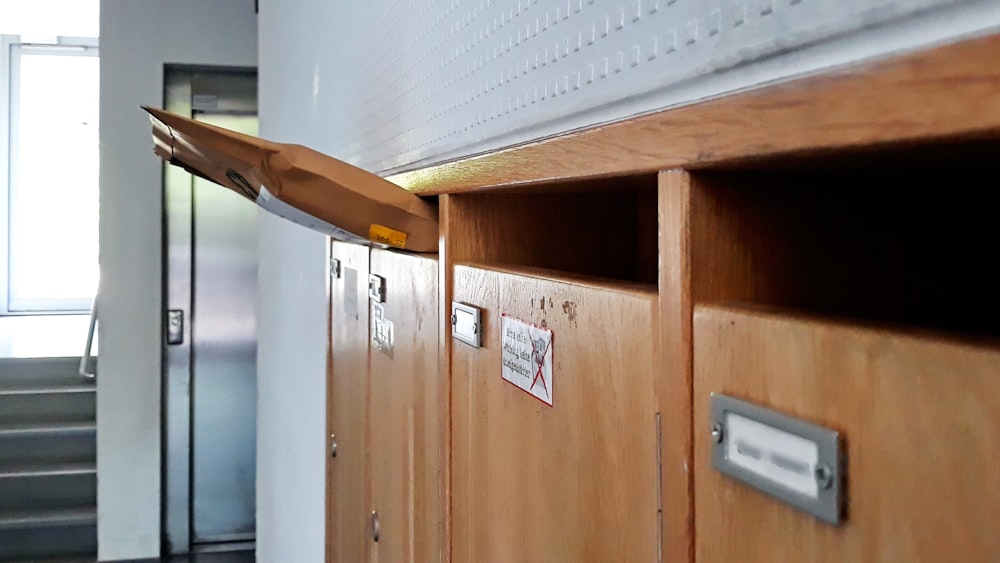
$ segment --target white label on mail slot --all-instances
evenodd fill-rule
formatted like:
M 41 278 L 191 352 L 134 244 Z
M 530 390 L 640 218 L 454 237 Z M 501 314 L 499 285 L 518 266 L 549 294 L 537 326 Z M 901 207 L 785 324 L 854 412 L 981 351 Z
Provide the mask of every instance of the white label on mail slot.
M 476 317 L 472 312 L 457 308 L 454 311 L 455 319 L 454 332 L 463 338 L 467 341 L 474 341 L 478 330 L 476 321 Z
M 366 244 L 370 242 L 367 238 L 360 237 L 300 210 L 274 196 L 264 186 L 260 186 L 260 191 L 256 202 L 258 206 L 272 213 L 295 223 L 325 234 L 337 240 L 360 244 Z
M 551 406 L 553 402 L 552 359 L 553 355 L 552 344 L 552 331 L 508 316 L 504 314 L 501 318 L 501 346 L 502 378 Z
M 819 493 L 815 470 L 818 463 L 819 451 L 816 443 L 801 437 L 752 420 L 729 411 L 725 416 L 726 456 L 729 462 L 781 487 L 815 500 Z
M 384 306 L 375 302 L 371 302 L 371 339 L 374 346 L 380 351 L 390 357 L 393 357 L 394 339 L 394 323 L 385 316 Z

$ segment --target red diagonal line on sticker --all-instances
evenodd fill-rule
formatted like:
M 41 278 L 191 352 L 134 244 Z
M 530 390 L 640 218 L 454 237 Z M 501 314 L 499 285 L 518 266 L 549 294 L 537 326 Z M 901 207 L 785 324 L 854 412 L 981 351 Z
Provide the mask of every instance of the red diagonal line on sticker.
M 543 373 L 544 359 L 548 349 L 551 344 L 551 339 L 546 345 L 541 356 L 542 362 L 538 364 L 538 367 L 536 373 L 529 391 L 533 390 L 534 387 L 540 380 L 547 397 L 550 394 L 545 383 Z M 531 342 L 533 358 L 536 351 L 534 340 L 531 339 L 529 334 L 529 341 Z

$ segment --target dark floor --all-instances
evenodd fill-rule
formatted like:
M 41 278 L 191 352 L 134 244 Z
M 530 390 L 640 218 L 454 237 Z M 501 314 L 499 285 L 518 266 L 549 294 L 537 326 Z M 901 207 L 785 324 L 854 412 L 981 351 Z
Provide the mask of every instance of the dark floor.
M 159 559 L 160 563 L 255 563 L 254 552 L 252 549 L 247 551 L 222 551 L 211 553 L 194 553 L 190 555 L 175 555 Z M 24 560 L 28 563 L 94 563 L 94 559 L 75 557 L 58 557 L 50 559 L 38 559 Z M 155 563 L 157 559 L 137 559 L 139 560 L 119 563 Z
M 254 551 L 239 551 L 236 552 L 204 553 L 180 556 L 175 556 L 161 560 L 168 563 L 252 563 L 256 560 Z
M 254 563 L 255 559 L 255 552 L 251 550 L 249 551 L 240 551 L 205 553 L 173 556 L 160 559 L 160 563 Z M 55 558 L 57 559 L 33 560 L 30 563 L 94 563 L 94 559 L 84 558 Z M 131 563 L 154 563 L 153 559 L 144 559 Z
M 217 553 L 198 553 L 190 555 L 176 555 L 158 560 L 162 563 L 254 563 L 254 551 L 229 551 Z M 40 559 L 32 559 L 27 563 L 94 563 L 94 559 L 74 557 L 72 558 Z M 140 559 L 131 563 L 154 563 L 155 559 Z

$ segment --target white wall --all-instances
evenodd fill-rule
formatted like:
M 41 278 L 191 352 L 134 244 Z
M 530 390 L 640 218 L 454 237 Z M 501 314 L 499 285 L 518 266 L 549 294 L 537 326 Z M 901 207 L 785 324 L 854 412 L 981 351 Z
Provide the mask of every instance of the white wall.
M 34 0 L 27 2 L 20 0 L 0 0 L 0 14 L 4 14 L 0 21 L 0 34 L 49 36 L 56 35 L 67 37 L 97 37 L 99 25 L 98 10 L 98 0 Z
M 327 238 L 261 211 L 258 223 L 259 255 L 258 364 L 258 420 L 257 561 L 313 562 L 323 560 L 325 512 L 325 379 L 327 320 Z M 344 3 L 295 0 L 260 2 L 259 113 L 262 138 L 304 144 L 328 153 L 333 149 L 325 124 L 341 108 L 321 102 L 328 91 L 351 77 L 346 55 L 331 51 L 341 25 L 350 25 L 349 19 L 334 19 L 334 11 L 344 11 Z
M 240 66 L 257 66 L 257 27 L 253 0 L 101 0 L 101 79 L 100 136 L 101 152 L 100 241 L 101 278 L 99 335 L 102 345 L 97 395 L 98 517 L 99 559 L 108 560 L 156 557 L 160 555 L 161 537 L 161 228 L 161 161 L 153 155 L 149 123 L 139 104 L 162 106 L 164 63 Z
M 315 104 L 301 107 L 300 114 L 314 113 L 328 151 L 363 168 L 385 174 L 501 148 L 790 78 L 1000 29 L 1000 4 L 995 0 L 669 0 L 508 0 L 419 2 L 327 2 L 323 0 L 300 0 L 288 3 L 311 19 L 299 21 L 280 15 L 289 26 L 275 28 L 288 62 L 304 73 L 316 69 L 318 96 L 310 82 L 302 83 L 303 92 L 290 94 Z M 346 20 L 351 25 L 331 31 Z
M 325 491 L 325 393 L 327 298 L 326 237 L 259 210 L 258 221 L 260 302 L 258 314 L 257 561 L 320 562 L 324 559 Z

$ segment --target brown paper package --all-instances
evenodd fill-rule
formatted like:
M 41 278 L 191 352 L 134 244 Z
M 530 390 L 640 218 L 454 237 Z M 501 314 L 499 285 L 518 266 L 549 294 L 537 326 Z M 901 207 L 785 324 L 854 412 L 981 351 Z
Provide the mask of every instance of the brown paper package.
M 435 252 L 438 248 L 438 213 L 435 205 L 371 173 L 303 146 L 272 142 L 189 119 L 163 110 L 142 106 L 151 116 L 155 153 L 166 161 L 238 193 L 272 212 L 341 240 L 368 242 L 419 252 Z

